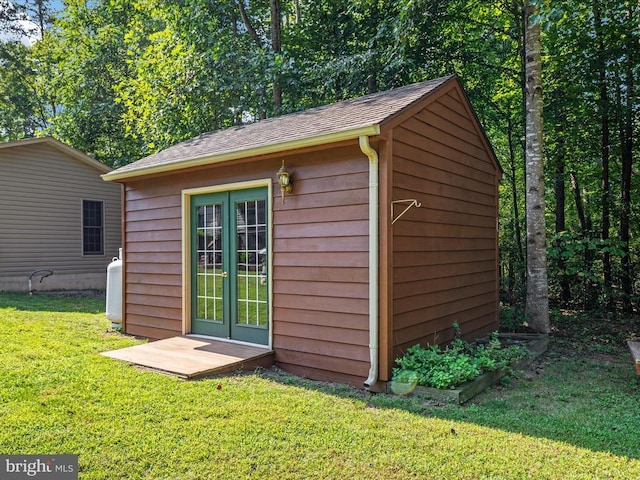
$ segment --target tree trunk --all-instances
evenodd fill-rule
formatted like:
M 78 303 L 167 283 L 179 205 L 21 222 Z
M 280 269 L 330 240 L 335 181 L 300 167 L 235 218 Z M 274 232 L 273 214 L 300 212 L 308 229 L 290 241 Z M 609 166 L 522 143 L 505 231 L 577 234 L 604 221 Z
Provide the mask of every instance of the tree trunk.
M 45 0 L 35 0 L 35 14 L 37 22 L 39 27 L 40 39 L 43 40 L 45 35 L 45 31 L 47 26 L 47 14 L 48 6 L 45 4 L 49 3 Z
M 547 334 L 550 330 L 546 250 L 545 201 L 545 192 L 543 158 L 543 132 L 542 71 L 540 25 L 531 21 L 531 17 L 535 10 L 533 6 L 525 6 L 525 66 L 526 124 L 525 128 L 526 146 L 525 154 L 526 162 L 526 202 L 527 224 L 527 280 L 526 313 L 530 327 L 538 332 Z
M 252 24 L 247 14 L 244 4 L 244 0 L 240 0 L 236 3 L 238 3 L 239 9 L 241 16 L 242 21 L 247 29 L 247 31 L 254 42 L 261 46 L 262 42 L 258 34 Z
M 584 209 L 584 203 L 582 199 L 581 192 L 578 180 L 575 172 L 571 172 L 570 174 L 572 189 L 573 194 L 579 223 L 582 235 L 586 238 L 589 234 L 590 226 L 591 222 L 586 215 Z
M 606 54 L 602 29 L 602 22 L 600 4 L 600 0 L 594 0 L 593 8 L 594 16 L 594 25 L 598 46 L 598 67 L 599 73 L 598 77 L 600 94 L 599 102 L 601 131 L 601 152 L 602 168 L 601 185 L 602 189 L 601 206 L 602 210 L 601 237 L 604 242 L 608 241 L 610 237 L 610 211 L 611 207 L 609 171 L 610 155 L 609 103 L 605 68 Z M 603 260 L 604 292 L 610 309 L 613 301 L 612 290 L 612 276 L 611 257 L 609 251 L 603 251 Z
M 623 243 L 623 249 L 625 254 L 622 258 L 622 276 L 621 280 L 623 293 L 623 308 L 625 312 L 631 312 L 632 308 L 633 280 L 630 255 L 631 251 L 629 246 L 630 236 L 631 201 L 631 189 L 633 154 L 633 114 L 635 98 L 634 86 L 634 46 L 630 44 L 633 40 L 629 39 L 625 45 L 626 55 L 626 67 L 624 88 L 626 97 L 626 107 L 620 123 L 620 129 L 622 152 L 622 183 L 621 194 L 622 206 L 620 222 L 620 239 Z
M 281 15 L 280 0 L 270 0 L 270 10 L 271 20 L 270 24 L 271 28 L 271 38 L 272 50 L 277 57 L 282 52 L 281 37 Z M 277 115 L 282 107 L 282 92 L 277 72 L 274 72 L 273 85 L 273 103 L 274 111 Z
M 557 152 L 554 188 L 555 210 L 555 231 L 557 235 L 566 230 L 566 222 L 565 209 L 566 205 L 565 182 L 565 168 L 564 151 L 562 135 L 562 123 L 557 127 L 560 132 L 559 136 L 560 147 Z M 562 274 L 560 280 L 560 297 L 563 303 L 568 303 L 571 299 L 571 288 L 569 279 L 566 274 Z M 563 256 L 558 259 L 559 269 L 564 272 L 566 268 L 566 260 Z
M 368 76 L 367 81 L 367 94 L 377 93 L 378 89 L 377 84 L 377 79 L 376 75 L 373 73 Z
M 510 254 L 509 261 L 508 292 L 510 298 L 513 298 L 514 291 L 521 291 L 519 289 L 522 284 L 521 280 L 522 274 L 516 275 L 516 270 L 521 272 L 524 267 L 524 250 L 522 242 L 522 236 L 518 192 L 517 171 L 513 123 L 507 112 L 507 130 L 509 150 L 510 170 L 510 182 L 513 217 L 515 247 L 516 245 L 515 259 L 517 263 L 517 269 L 514 265 L 513 257 Z
M 588 241 L 593 235 L 592 228 L 593 226 L 591 216 L 585 212 L 585 202 L 588 206 L 587 200 L 583 200 L 582 193 L 577 176 L 575 172 L 570 172 L 571 183 L 581 234 L 583 239 Z M 591 281 L 585 278 L 582 282 L 582 294 L 583 308 L 585 309 L 593 307 L 597 301 L 597 296 Z M 594 251 L 588 248 L 585 248 L 583 256 L 584 271 L 589 271 L 592 269 L 594 260 Z
M 514 142 L 513 125 L 511 118 L 507 118 L 507 128 L 511 176 L 512 204 L 513 210 L 514 232 L 517 248 L 517 259 L 522 263 L 524 263 L 524 251 L 522 243 L 522 236 L 520 223 L 519 204 L 517 184 L 518 184 L 516 176 L 517 172 L 515 149 Z

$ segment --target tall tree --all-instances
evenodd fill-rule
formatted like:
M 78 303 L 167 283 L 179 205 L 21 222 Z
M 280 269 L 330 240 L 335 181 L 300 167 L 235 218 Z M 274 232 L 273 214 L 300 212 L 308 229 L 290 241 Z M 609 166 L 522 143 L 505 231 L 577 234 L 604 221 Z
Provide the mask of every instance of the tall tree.
M 636 62 L 637 54 L 637 39 L 630 35 L 625 40 L 623 48 L 625 55 L 620 87 L 624 92 L 619 94 L 625 97 L 624 106 L 620 120 L 620 134 L 622 170 L 622 181 L 620 231 L 620 238 L 623 243 L 623 249 L 625 253 L 622 259 L 622 282 L 624 310 L 629 313 L 632 311 L 633 275 L 630 255 L 631 251 L 630 247 L 631 233 L 630 223 L 631 219 L 631 205 L 633 153 L 634 125 L 637 120 L 634 116 L 636 99 L 635 98 L 635 78 L 637 66 Z M 631 6 L 629 6 L 628 17 L 632 18 Z
M 610 112 L 606 65 L 607 59 L 603 29 L 602 10 L 601 0 L 593 0 L 594 31 L 598 48 L 597 58 L 599 93 L 599 107 L 601 134 L 601 161 L 602 165 L 601 188 L 601 200 L 602 216 L 601 237 L 604 242 L 608 242 L 610 236 L 611 220 L 610 216 L 611 204 L 610 173 Z M 611 254 L 606 249 L 603 253 L 603 277 L 605 293 L 610 306 L 613 299 L 611 294 L 612 284 Z
M 51 27 L 53 23 L 53 16 L 54 14 L 51 0 L 19 0 L 15 2 L 25 13 L 28 17 L 36 26 L 36 35 L 40 40 L 44 37 L 46 33 Z
M 31 21 L 24 5 L 10 0 L 0 0 L 0 41 L 5 42 L 10 41 L 22 41 L 22 43 L 32 43 L 34 39 L 39 36 L 38 28 L 37 24 Z
M 39 70 L 47 67 L 42 65 L 34 44 L 40 40 L 45 30 L 51 26 L 50 0 L 37 0 L 33 2 L 0 0 L 0 140 L 13 140 L 34 136 L 46 127 L 49 114 L 46 99 L 49 95 L 39 88 Z
M 136 8 L 127 0 L 100 1 L 68 0 L 64 14 L 57 21 L 55 25 L 36 47 L 41 59 L 40 81 L 42 90 L 55 93 L 49 111 L 49 124 L 45 131 L 98 159 L 113 166 L 119 166 L 139 157 L 142 150 L 139 139 L 127 135 L 122 120 L 124 106 L 116 102 L 115 86 L 130 74 L 125 40 L 130 22 L 136 15 Z
M 545 204 L 545 188 L 543 158 L 543 118 L 542 71 L 540 24 L 534 16 L 537 10 L 535 4 L 527 2 L 524 6 L 525 24 L 525 57 L 526 139 L 526 202 L 527 224 L 527 283 L 526 312 L 530 326 L 536 331 L 547 334 L 550 330 L 546 250 Z
M 270 0 L 270 27 L 271 47 L 273 52 L 276 57 L 282 53 L 282 35 L 281 31 L 282 23 L 282 17 L 280 5 L 280 0 Z M 273 92 L 273 108 L 276 113 L 280 112 L 282 105 L 282 90 L 278 73 L 277 70 L 274 74 L 272 90 Z
M 30 55 L 30 48 L 19 42 L 0 43 L 0 141 L 16 140 L 34 136 L 39 129 L 43 128 L 46 121 L 46 114 L 42 112 L 35 87 L 37 70 L 36 65 Z

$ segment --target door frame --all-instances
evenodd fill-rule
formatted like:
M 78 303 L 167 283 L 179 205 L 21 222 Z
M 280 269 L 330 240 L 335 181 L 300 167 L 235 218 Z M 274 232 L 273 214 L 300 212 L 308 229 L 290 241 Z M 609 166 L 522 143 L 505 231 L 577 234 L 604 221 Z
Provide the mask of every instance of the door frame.
M 192 266 L 191 257 L 192 253 L 191 242 L 191 211 L 192 197 L 200 195 L 258 188 L 267 188 L 267 204 L 266 208 L 268 245 L 267 260 L 269 266 L 267 270 L 268 298 L 268 343 L 265 347 L 272 348 L 273 334 L 273 290 L 272 286 L 273 258 L 272 218 L 273 206 L 273 181 L 270 177 L 252 181 L 240 182 L 186 189 L 181 191 L 182 217 L 182 233 L 181 237 L 182 249 L 182 335 L 191 334 L 192 306 L 191 302 L 192 290 Z M 214 337 L 218 340 L 246 345 L 246 342 L 223 338 Z

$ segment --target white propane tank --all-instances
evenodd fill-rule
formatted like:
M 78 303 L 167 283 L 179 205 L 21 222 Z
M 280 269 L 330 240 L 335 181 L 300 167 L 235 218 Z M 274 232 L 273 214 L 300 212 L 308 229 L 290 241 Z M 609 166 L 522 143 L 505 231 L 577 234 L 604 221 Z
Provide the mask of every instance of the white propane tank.
M 112 261 L 107 268 L 106 308 L 106 316 L 112 323 L 112 328 L 121 328 L 122 324 L 122 248 L 120 248 L 118 257 L 114 257 Z

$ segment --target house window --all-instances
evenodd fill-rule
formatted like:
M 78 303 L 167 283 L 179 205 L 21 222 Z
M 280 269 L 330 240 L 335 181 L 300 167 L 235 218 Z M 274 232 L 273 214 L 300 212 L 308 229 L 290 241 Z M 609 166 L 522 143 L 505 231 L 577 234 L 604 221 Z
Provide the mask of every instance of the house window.
M 103 209 L 103 202 L 99 201 L 82 200 L 82 231 L 83 255 L 104 255 L 104 232 Z

